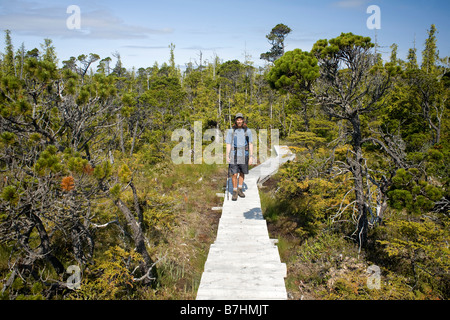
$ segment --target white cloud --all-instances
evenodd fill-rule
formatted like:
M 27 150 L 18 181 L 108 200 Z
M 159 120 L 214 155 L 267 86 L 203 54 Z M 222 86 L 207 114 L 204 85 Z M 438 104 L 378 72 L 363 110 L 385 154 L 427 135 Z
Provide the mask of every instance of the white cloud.
M 198 50 L 212 51 L 217 50 L 231 48 L 229 47 L 205 47 L 198 45 L 191 45 L 193 46 L 183 47 L 180 49 L 189 50 L 193 50 L 200 51 Z
M 81 29 L 75 29 L 71 30 L 66 27 L 66 20 L 71 16 L 66 12 L 67 8 L 58 4 L 49 5 L 41 3 L 19 0 L 21 1 L 8 1 L 8 4 L 0 4 L 0 29 L 4 30 L 9 29 L 13 32 L 24 35 L 47 37 L 82 38 L 89 39 L 129 39 L 146 38 L 150 35 L 157 34 L 166 34 L 174 32 L 171 28 L 152 29 L 145 26 L 133 25 L 128 24 L 106 8 L 85 11 L 81 10 Z
M 148 49 L 152 50 L 157 49 L 167 49 L 169 48 L 168 44 L 167 46 L 158 46 L 140 45 L 123 45 L 122 48 L 133 49 Z

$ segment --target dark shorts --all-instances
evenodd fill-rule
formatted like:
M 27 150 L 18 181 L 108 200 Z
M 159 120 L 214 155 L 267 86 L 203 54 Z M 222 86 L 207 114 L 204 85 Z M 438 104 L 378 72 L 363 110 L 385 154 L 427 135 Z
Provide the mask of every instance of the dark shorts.
M 230 163 L 229 168 L 229 174 L 232 175 L 239 173 L 248 174 L 249 170 L 248 166 L 249 158 L 250 157 L 246 157 L 245 160 L 245 164 Z

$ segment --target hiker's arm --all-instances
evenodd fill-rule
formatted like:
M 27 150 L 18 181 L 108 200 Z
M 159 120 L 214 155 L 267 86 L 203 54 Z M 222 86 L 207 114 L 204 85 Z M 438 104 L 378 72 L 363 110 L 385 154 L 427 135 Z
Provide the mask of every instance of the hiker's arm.
M 232 130 L 228 130 L 226 140 L 226 162 L 227 164 L 230 163 L 230 155 L 232 139 Z
M 249 143 L 249 165 L 253 164 L 254 157 L 253 150 L 253 143 Z
M 230 158 L 231 144 L 228 144 L 227 142 L 226 147 L 226 159 L 227 163 L 230 163 Z

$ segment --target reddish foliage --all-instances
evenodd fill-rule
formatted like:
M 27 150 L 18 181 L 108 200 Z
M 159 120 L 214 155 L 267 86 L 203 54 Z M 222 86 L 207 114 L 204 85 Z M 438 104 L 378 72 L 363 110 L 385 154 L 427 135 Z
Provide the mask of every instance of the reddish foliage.
M 89 175 L 93 175 L 92 174 L 94 170 L 94 168 L 88 164 L 84 166 L 83 171 L 85 173 Z
M 61 184 L 61 188 L 65 191 L 69 191 L 73 189 L 74 189 L 74 178 L 72 176 L 68 176 L 63 178 Z

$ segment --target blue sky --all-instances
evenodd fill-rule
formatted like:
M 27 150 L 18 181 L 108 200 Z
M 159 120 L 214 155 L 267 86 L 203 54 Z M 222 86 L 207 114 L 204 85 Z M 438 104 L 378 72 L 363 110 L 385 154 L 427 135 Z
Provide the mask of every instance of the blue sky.
M 441 57 L 450 56 L 450 20 L 448 16 L 450 0 L 390 0 L 316 0 L 230 0 L 166 0 L 162 1 L 108 0 L 16 0 L 0 0 L 0 30 L 11 29 L 15 50 L 24 42 L 26 49 L 39 48 L 44 38 L 52 38 L 60 61 L 82 54 L 97 53 L 103 58 L 119 52 L 126 68 L 150 67 L 157 61 L 159 65 L 169 60 L 169 43 L 175 43 L 175 63 L 183 68 L 187 62 L 198 63 L 200 50 L 204 60 L 213 61 L 215 54 L 223 61 L 237 59 L 244 62 L 246 52 L 255 66 L 262 66 L 265 62 L 259 59 L 260 54 L 269 50 L 270 46 L 265 37 L 276 24 L 284 23 L 293 30 L 286 40 L 286 50 L 300 49 L 309 50 L 318 39 L 337 37 L 342 32 L 350 32 L 375 38 L 375 33 L 385 58 L 389 57 L 390 45 L 395 42 L 399 45 L 399 57 L 405 59 L 409 48 L 413 47 L 415 38 L 419 56 L 432 23 L 436 24 L 438 31 L 438 47 Z M 370 15 L 366 11 L 369 5 L 379 5 L 381 12 L 381 29 L 376 31 L 367 29 L 366 22 Z M 66 12 L 69 5 L 77 5 L 81 11 L 81 30 L 71 30 L 66 27 L 66 20 L 71 15 Z M 0 42 L 0 52 L 4 47 L 4 43 Z

